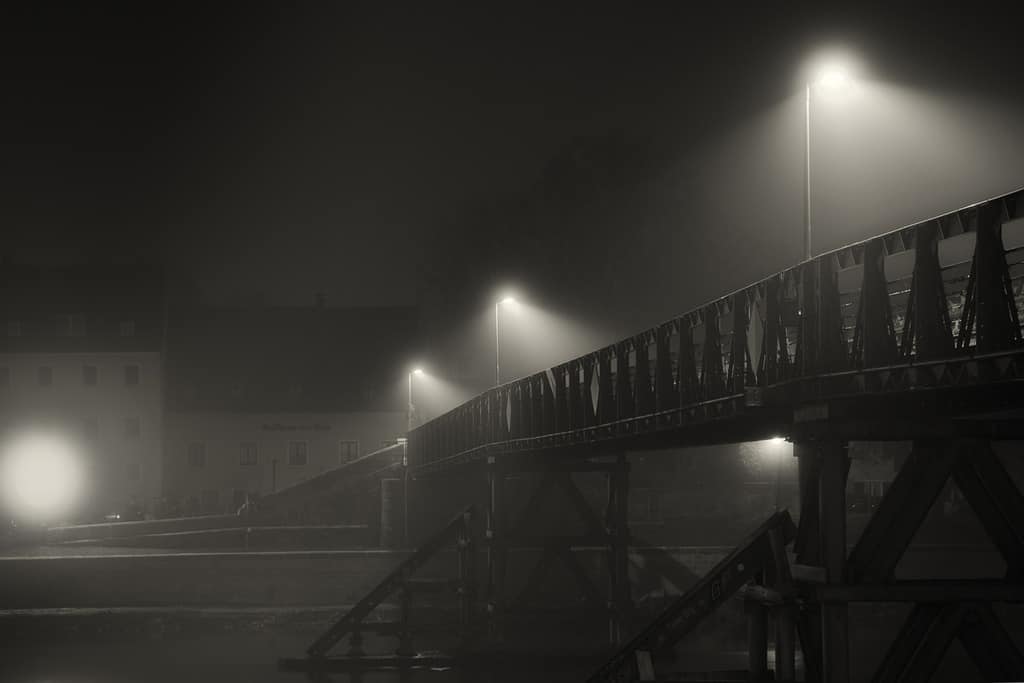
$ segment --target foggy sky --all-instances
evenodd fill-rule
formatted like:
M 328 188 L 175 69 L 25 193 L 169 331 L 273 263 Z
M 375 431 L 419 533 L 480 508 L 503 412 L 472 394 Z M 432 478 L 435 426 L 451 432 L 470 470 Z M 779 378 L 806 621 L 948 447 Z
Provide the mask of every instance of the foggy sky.
M 333 304 L 422 303 L 453 320 L 480 311 L 494 288 L 507 279 L 525 283 L 533 296 L 620 328 L 653 323 L 799 260 L 802 187 L 801 63 L 817 46 L 842 40 L 863 56 L 873 99 L 814 110 L 816 250 L 827 249 L 1024 185 L 1024 106 L 1019 86 L 1019 29 L 996 8 L 972 4 L 971 16 L 907 10 L 899 16 L 844 9 L 775 5 L 745 12 L 732 5 L 700 14 L 689 2 L 600 9 L 596 4 L 532 6 L 412 5 L 404 9 L 347 3 L 332 5 L 207 7 L 32 9 L 8 16 L 3 29 L 2 200 L 6 258 L 18 260 L 166 260 L 216 303 L 310 303 L 318 290 Z

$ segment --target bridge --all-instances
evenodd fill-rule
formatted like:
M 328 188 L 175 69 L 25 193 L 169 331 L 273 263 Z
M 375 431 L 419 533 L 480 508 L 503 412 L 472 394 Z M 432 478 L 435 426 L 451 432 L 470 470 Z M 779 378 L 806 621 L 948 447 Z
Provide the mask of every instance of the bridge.
M 1021 326 L 1024 279 L 1024 191 L 1016 191 L 826 253 L 603 348 L 489 390 L 409 432 L 408 472 L 427 491 L 435 477 L 461 477 L 470 469 L 486 473 L 487 612 L 493 630 L 500 632 L 504 612 L 511 606 L 505 592 L 508 551 L 518 542 L 504 493 L 506 478 L 514 472 L 542 472 L 542 487 L 561 489 L 589 523 L 586 537 L 548 539 L 543 562 L 561 556 L 572 543 L 602 543 L 608 550 L 607 614 L 611 641 L 624 649 L 593 680 L 654 680 L 657 658 L 678 623 L 669 610 L 648 627 L 646 644 L 626 640 L 631 602 L 626 552 L 632 540 L 626 518 L 629 451 L 786 437 L 792 441 L 799 468 L 800 500 L 791 579 L 751 600 L 750 675 L 768 677 L 765 653 L 769 615 L 776 625 L 776 679 L 793 678 L 794 630 L 798 633 L 808 680 L 849 681 L 848 604 L 866 601 L 910 602 L 916 605 L 874 679 L 879 681 L 921 680 L 931 674 L 956 635 L 987 676 L 1021 677 L 1021 656 L 991 610 L 992 602 L 1020 600 L 1024 563 L 1024 500 L 991 448 L 992 441 L 1024 439 L 1024 349 Z M 893 579 L 896 565 L 943 485 L 952 476 L 1007 562 L 1007 578 L 1000 582 L 905 583 Z M 913 441 L 912 452 L 853 549 L 846 547 L 846 485 L 849 441 Z M 588 510 L 567 472 L 599 472 L 608 477 L 608 503 L 603 520 Z

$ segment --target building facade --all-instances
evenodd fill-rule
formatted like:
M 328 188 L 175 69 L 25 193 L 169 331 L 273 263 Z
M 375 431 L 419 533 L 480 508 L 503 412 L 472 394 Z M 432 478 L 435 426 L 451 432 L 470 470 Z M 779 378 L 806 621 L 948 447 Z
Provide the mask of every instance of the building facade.
M 160 276 L 144 269 L 43 269 L 8 266 L 0 278 L 0 428 L 2 443 L 10 445 L 23 435 L 45 434 L 66 444 L 77 461 L 82 477 L 81 487 L 61 521 L 90 521 L 116 514 L 126 517 L 138 517 L 154 511 L 162 495 L 163 432 L 163 369 L 161 349 L 163 341 L 162 288 Z
M 168 514 L 201 514 L 235 512 L 250 494 L 264 494 L 290 486 L 371 452 L 404 436 L 406 425 L 406 383 L 410 349 L 415 347 L 416 309 L 401 307 L 367 308 L 313 307 L 256 307 L 245 309 L 202 309 L 170 312 L 166 361 L 167 371 L 164 498 Z
M 231 413 L 225 412 L 173 413 L 168 416 L 165 431 L 167 462 L 166 488 L 170 504 L 180 507 L 180 514 L 235 512 L 245 501 L 247 496 L 259 496 L 290 486 L 344 464 L 394 441 L 405 432 L 405 412 L 374 411 L 338 413 Z

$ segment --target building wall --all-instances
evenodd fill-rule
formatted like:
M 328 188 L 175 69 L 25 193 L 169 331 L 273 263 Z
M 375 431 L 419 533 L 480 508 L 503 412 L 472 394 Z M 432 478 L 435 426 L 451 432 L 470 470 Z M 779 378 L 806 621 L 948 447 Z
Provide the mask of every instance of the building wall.
M 171 413 L 166 416 L 165 461 L 165 496 L 169 505 L 185 513 L 234 512 L 241 503 L 246 493 L 265 494 L 294 484 L 339 466 L 347 458 L 364 455 L 404 435 L 406 414 L 401 412 L 295 413 Z M 295 452 L 294 443 L 305 443 L 306 463 L 289 462 L 289 451 Z M 358 449 L 342 448 L 342 442 L 358 442 Z M 243 451 L 250 459 L 255 447 L 255 461 L 243 462 Z
M 152 511 L 159 500 L 162 487 L 163 410 L 162 405 L 162 365 L 159 352 L 121 351 L 117 352 L 0 353 L 0 434 L 7 439 L 27 430 L 40 429 L 61 434 L 74 445 L 85 463 L 86 483 L 81 500 L 71 514 L 71 519 L 80 520 L 128 510 Z M 41 368 L 48 368 L 49 383 L 40 380 Z

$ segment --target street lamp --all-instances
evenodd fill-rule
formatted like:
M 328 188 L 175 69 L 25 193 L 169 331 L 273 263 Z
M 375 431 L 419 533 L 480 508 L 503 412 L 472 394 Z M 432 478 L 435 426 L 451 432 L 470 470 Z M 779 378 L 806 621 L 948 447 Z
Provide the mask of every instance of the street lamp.
M 412 370 L 408 373 L 408 397 L 407 420 L 407 425 L 408 431 L 412 431 L 414 424 L 414 418 L 415 408 L 413 400 L 413 376 L 421 376 L 424 374 L 422 369 L 417 367 Z
M 500 386 L 501 382 L 500 375 L 500 341 L 499 312 L 502 305 L 513 307 L 518 304 L 517 300 L 511 296 L 507 296 L 495 303 L 495 359 L 496 381 L 496 386 Z
M 841 65 L 832 63 L 826 65 L 816 71 L 816 77 L 806 82 L 805 89 L 805 193 L 803 251 L 804 260 L 810 260 L 812 256 L 811 235 L 812 231 L 811 220 L 811 97 L 812 87 L 816 86 L 836 90 L 843 88 L 850 83 L 851 78 L 848 70 Z

